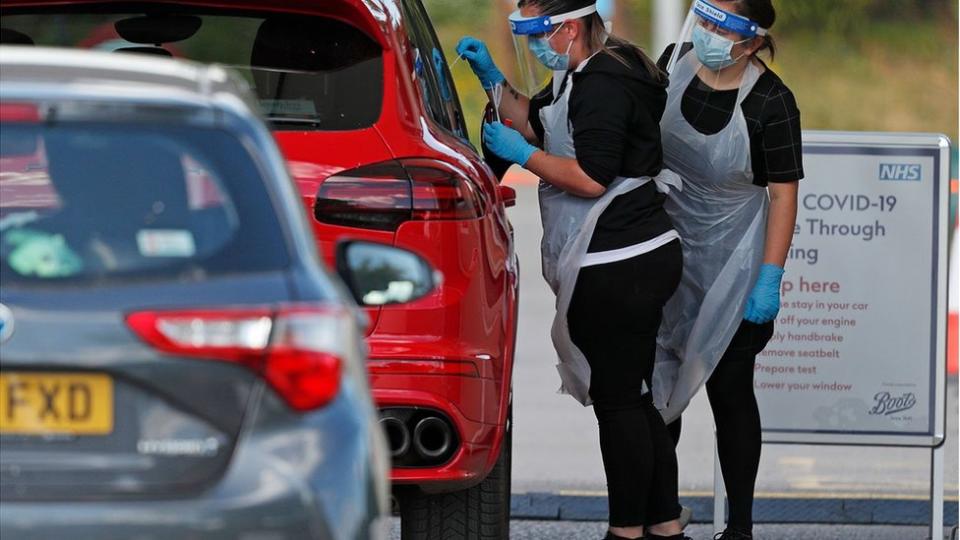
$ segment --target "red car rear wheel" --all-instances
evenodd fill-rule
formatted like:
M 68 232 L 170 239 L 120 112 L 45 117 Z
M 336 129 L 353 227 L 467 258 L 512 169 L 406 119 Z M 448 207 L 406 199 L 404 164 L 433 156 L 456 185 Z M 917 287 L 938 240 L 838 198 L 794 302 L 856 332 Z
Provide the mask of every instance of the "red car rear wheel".
M 507 426 L 497 462 L 487 477 L 476 486 L 452 493 L 428 494 L 413 488 L 399 496 L 401 519 L 401 540 L 505 540 L 509 538 L 512 455 L 512 410 L 508 416 Z

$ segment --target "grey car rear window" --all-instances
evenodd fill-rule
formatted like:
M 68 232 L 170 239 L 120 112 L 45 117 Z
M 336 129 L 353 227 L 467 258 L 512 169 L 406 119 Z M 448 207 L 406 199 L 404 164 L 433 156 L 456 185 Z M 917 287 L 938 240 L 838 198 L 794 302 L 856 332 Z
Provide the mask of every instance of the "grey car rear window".
M 312 16 L 183 13 L 146 14 L 105 5 L 79 7 L 46 6 L 41 13 L 18 13 L 8 9 L 0 19 L 0 36 L 4 41 L 41 45 L 114 51 L 120 54 L 139 53 L 229 65 L 241 73 L 254 89 L 264 114 L 279 129 L 338 131 L 360 129 L 372 126 L 380 117 L 383 98 L 383 51 L 376 41 L 359 29 L 338 19 Z
M 230 133 L 214 129 L 165 125 L 106 123 L 4 123 L 0 133 L 0 268 L 4 286 L 69 284 L 132 279 L 195 279 L 217 274 L 273 271 L 286 268 L 290 264 L 286 239 L 257 164 L 239 140 Z

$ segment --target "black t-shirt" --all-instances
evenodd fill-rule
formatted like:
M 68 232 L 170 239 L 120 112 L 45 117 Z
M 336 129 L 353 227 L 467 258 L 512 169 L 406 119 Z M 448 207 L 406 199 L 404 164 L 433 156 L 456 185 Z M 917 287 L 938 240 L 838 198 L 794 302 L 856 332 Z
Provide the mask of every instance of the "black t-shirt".
M 662 168 L 662 149 L 659 124 L 666 102 L 666 83 L 655 79 L 639 57 L 629 52 L 617 49 L 627 64 L 606 53 L 597 53 L 581 72 L 568 72 L 562 90 L 572 82 L 568 113 L 577 160 L 584 172 L 606 188 L 618 177 L 656 176 Z M 665 197 L 650 183 L 615 198 L 599 219 L 588 250 L 593 253 L 625 248 L 646 241 L 672 229 L 672 225 L 663 207 Z M 540 110 L 554 102 L 552 83 L 530 101 L 530 122 L 539 139 L 543 140 L 544 129 L 539 118 Z
M 765 187 L 769 183 L 793 182 L 803 178 L 801 127 L 800 114 L 794 95 L 774 72 L 767 67 L 741 106 L 749 131 L 754 184 Z M 685 119 L 699 132 L 709 135 L 717 133 L 727 126 L 732 116 L 738 95 L 738 90 L 713 90 L 698 77 L 694 77 L 684 94 L 681 103 L 681 110 Z M 661 68 L 665 68 L 674 46 L 670 44 L 658 62 Z M 693 46 L 688 43 L 682 47 L 683 54 L 689 54 Z

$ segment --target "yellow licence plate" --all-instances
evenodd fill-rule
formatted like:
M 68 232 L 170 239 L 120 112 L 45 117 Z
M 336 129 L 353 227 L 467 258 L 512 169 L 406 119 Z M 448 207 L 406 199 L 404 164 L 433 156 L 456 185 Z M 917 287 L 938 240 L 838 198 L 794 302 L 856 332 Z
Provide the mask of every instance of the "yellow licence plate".
M 112 433 L 114 412 L 113 397 L 113 382 L 110 376 L 102 374 L 74 373 L 40 373 L 0 372 L 0 434 L 43 435 L 48 434 L 103 435 Z

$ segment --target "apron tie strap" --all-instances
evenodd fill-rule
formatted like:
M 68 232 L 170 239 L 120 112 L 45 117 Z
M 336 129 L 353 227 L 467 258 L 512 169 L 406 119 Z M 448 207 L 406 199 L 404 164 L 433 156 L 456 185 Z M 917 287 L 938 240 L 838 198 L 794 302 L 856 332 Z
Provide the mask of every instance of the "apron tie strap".
M 665 168 L 653 179 L 659 192 L 666 194 L 670 193 L 672 189 L 682 193 L 683 187 L 682 182 L 682 178 L 677 174 L 671 170 Z

